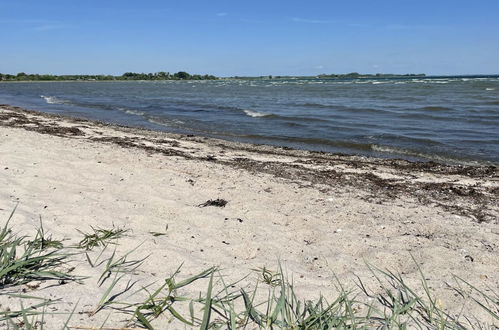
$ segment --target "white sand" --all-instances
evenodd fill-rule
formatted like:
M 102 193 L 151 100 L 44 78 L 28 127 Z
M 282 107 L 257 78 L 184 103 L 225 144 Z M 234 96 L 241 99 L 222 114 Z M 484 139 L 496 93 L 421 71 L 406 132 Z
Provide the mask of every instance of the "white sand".
M 279 260 L 294 280 L 297 291 L 305 298 L 315 298 L 321 293 L 332 298 L 335 292 L 333 284 L 335 275 L 347 286 L 353 286 L 355 273 L 376 291 L 376 285 L 364 261 L 382 268 L 400 272 L 409 283 L 418 287 L 420 279 L 412 254 L 444 306 L 452 312 L 459 312 L 458 297 L 445 283 L 454 283 L 454 274 L 485 290 L 497 290 L 499 282 L 498 205 L 497 191 L 499 184 L 496 169 L 489 177 L 435 172 L 410 168 L 403 170 L 384 161 L 359 157 L 332 157 L 322 161 L 317 154 L 242 145 L 208 139 L 184 137 L 115 127 L 36 114 L 5 107 L 0 111 L 0 179 L 0 224 L 4 224 L 13 208 L 19 204 L 11 223 L 17 233 L 33 235 L 42 217 L 44 228 L 56 239 L 66 238 L 65 245 L 77 244 L 82 236 L 77 230 L 88 232 L 91 226 L 104 228 L 123 227 L 131 231 L 116 244 L 117 255 L 121 255 L 140 245 L 130 258 L 149 257 L 137 271 L 118 284 L 115 293 L 124 287 L 129 278 L 140 280 L 130 292 L 155 281 L 159 284 L 183 263 L 179 278 L 183 279 L 212 266 L 218 266 L 228 278 L 234 280 L 252 273 L 240 286 L 250 285 L 258 275 L 251 270 L 262 267 L 277 269 Z M 35 289 L 25 285 L 2 290 L 6 292 L 20 292 L 24 287 L 26 294 L 62 299 L 53 309 L 58 311 L 71 311 L 78 301 L 70 326 L 97 327 L 111 314 L 106 326 L 124 326 L 131 317 L 106 308 L 95 315 L 89 316 L 112 279 L 101 287 L 96 284 L 104 265 L 92 269 L 83 255 L 74 257 L 74 275 L 91 276 L 82 282 L 49 287 L 53 283 L 48 280 Z M 447 184 L 451 187 L 474 188 L 488 198 L 486 205 L 478 205 L 472 197 L 450 194 L 433 203 L 418 200 L 419 193 L 410 191 L 420 189 L 418 182 Z M 364 172 L 410 186 L 409 191 L 390 192 L 367 181 Z M 85 135 L 59 136 L 39 133 L 40 127 L 78 127 Z M 64 322 L 68 315 L 47 315 L 47 328 L 52 329 Z M 0 296 L 1 310 L 17 308 L 18 299 Z M 226 207 L 197 207 L 201 203 L 218 198 L 228 200 Z M 195 297 L 197 291 L 206 289 L 207 281 L 201 281 L 184 290 Z M 344 175 L 337 183 L 323 179 L 327 169 Z M 475 213 L 466 211 L 485 207 L 486 220 L 480 224 Z M 256 161 L 259 167 L 238 166 L 236 158 Z M 487 318 L 468 301 L 465 311 Z M 120 137 L 113 142 L 91 141 L 102 137 Z M 141 148 L 119 146 L 116 141 L 132 143 Z M 166 328 L 164 317 L 157 320 L 158 329 Z M 166 231 L 167 235 L 155 237 L 150 233 Z M 458 207 L 453 210 L 437 205 L 441 203 Z M 114 245 L 106 251 L 102 258 L 109 257 Z M 100 248 L 89 254 L 96 259 Z M 16 113 L 24 119 L 9 118 Z M 178 151 L 177 157 L 164 153 Z M 116 300 L 126 300 L 126 294 Z

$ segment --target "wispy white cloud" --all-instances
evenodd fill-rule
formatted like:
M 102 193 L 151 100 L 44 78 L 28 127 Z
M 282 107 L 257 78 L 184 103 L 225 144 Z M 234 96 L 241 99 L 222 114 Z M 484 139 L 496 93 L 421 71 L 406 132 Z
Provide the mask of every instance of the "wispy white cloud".
M 385 25 L 383 28 L 390 30 L 417 30 L 431 28 L 438 28 L 437 26 L 433 26 L 417 25 L 395 24 L 391 24 L 389 25 Z
M 266 22 L 262 20 L 258 20 L 252 19 L 251 19 L 242 18 L 238 20 L 245 23 L 260 24 L 266 23 Z
M 0 20 L 0 24 L 22 25 L 26 29 L 32 31 L 46 31 L 62 29 L 69 27 L 68 25 L 62 22 L 58 21 L 47 20 L 39 19 L 9 19 L 5 20 Z
M 369 24 L 361 23 L 348 23 L 347 25 L 351 27 L 355 27 L 364 28 L 370 27 L 370 25 Z
M 66 25 L 58 24 L 42 24 L 44 25 L 39 25 L 32 28 L 32 30 L 37 31 L 41 31 L 39 32 L 46 31 L 57 30 L 66 28 L 67 27 Z
M 226 12 L 220 12 L 215 15 L 221 17 L 228 16 L 228 13 Z
M 385 28 L 392 30 L 406 30 L 413 29 L 414 27 L 409 25 L 399 24 L 393 24 L 385 26 Z
M 40 19 L 7 19 L 5 20 L 0 20 L 0 23 L 3 24 L 46 24 L 53 23 L 53 21 L 46 20 Z
M 300 23 L 319 24 L 327 24 L 334 23 L 334 21 L 328 20 L 322 20 L 310 19 L 295 17 L 294 17 L 290 19 L 294 22 Z

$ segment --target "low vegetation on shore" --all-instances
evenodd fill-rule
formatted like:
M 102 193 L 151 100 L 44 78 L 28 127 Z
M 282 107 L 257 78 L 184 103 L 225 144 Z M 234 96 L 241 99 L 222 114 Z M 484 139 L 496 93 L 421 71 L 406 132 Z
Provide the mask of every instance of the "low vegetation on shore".
M 400 274 L 366 265 L 376 279 L 380 289 L 375 292 L 365 286 L 359 277 L 356 282 L 357 286 L 353 288 L 346 286 L 338 280 L 331 285 L 336 297 L 329 302 L 323 295 L 314 300 L 304 300 L 297 295 L 293 282 L 281 264 L 273 270 L 264 267 L 254 270 L 259 278 L 250 289 L 239 284 L 249 276 L 229 284 L 218 267 L 211 267 L 190 278 L 180 278 L 181 266 L 168 277 L 159 282 L 140 283 L 134 278 L 137 272 L 148 257 L 135 258 L 134 253 L 140 249 L 140 245 L 119 256 L 114 247 L 120 238 L 131 233 L 122 228 L 93 228 L 90 233 L 80 232 L 81 239 L 78 244 L 70 245 L 51 236 L 41 223 L 34 238 L 13 232 L 13 212 L 0 230 L 0 298 L 8 296 L 10 302 L 17 301 L 16 306 L 0 306 L 0 320 L 10 329 L 54 329 L 47 320 L 51 314 L 58 314 L 63 320 L 61 329 L 75 329 L 72 321 L 80 311 L 77 303 L 69 313 L 59 311 L 58 305 L 66 303 L 65 297 L 44 297 L 50 290 L 37 290 L 45 283 L 55 286 L 73 283 L 104 288 L 103 296 L 95 298 L 95 304 L 91 311 L 84 312 L 89 318 L 104 311 L 122 314 L 127 321 L 125 327 L 150 329 L 164 328 L 171 322 L 179 322 L 187 327 L 206 329 L 363 329 L 367 328 L 474 329 L 494 328 L 494 324 L 488 324 L 465 313 L 458 315 L 450 314 L 443 309 L 439 299 L 434 295 L 421 271 L 421 285 L 417 288 L 408 286 Z M 456 277 L 455 285 L 450 288 L 461 298 L 463 305 L 470 302 L 478 305 L 495 323 L 499 322 L 499 293 L 487 294 L 474 287 L 465 280 Z M 70 267 L 76 258 L 81 258 L 101 274 L 97 279 L 78 275 L 78 268 Z M 207 289 L 195 295 L 186 294 L 188 286 L 201 283 Z M 99 329 L 117 328 L 106 319 Z M 98 329 L 90 326 L 84 329 Z
M 40 74 L 29 74 L 22 72 L 15 75 L 9 74 L 4 74 L 0 73 L 0 81 L 82 81 L 98 81 L 131 80 L 215 80 L 219 78 L 211 75 L 190 74 L 184 71 L 180 71 L 176 73 L 163 72 L 149 73 L 141 73 L 127 72 L 119 76 L 109 75 L 62 75 Z
M 211 75 L 190 74 L 184 71 L 180 71 L 176 73 L 165 72 L 163 71 L 154 73 L 143 73 L 127 72 L 121 75 L 104 75 L 100 74 L 94 75 L 63 75 L 41 74 L 29 74 L 22 72 L 15 74 L 4 74 L 0 73 L 0 81 L 91 81 L 136 80 L 216 80 L 221 78 Z M 382 78 L 386 79 L 391 78 L 421 78 L 427 76 L 423 74 L 364 74 L 353 72 L 345 74 L 322 74 L 315 76 L 274 76 L 270 75 L 258 76 L 238 76 L 230 77 L 230 79 L 295 79 L 299 78 L 308 79 L 313 79 L 317 78 L 324 79 L 371 79 Z

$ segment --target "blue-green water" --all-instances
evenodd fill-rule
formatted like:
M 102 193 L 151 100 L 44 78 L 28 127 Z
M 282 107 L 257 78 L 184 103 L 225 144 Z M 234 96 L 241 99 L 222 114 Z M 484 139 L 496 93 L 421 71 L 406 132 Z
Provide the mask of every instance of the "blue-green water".
M 312 150 L 436 161 L 451 163 L 486 164 L 499 164 L 499 77 L 440 77 L 436 78 L 348 80 L 304 79 L 270 80 L 165 81 L 107 82 L 82 82 L 0 83 L 0 103 L 15 105 L 37 110 L 165 131 L 211 136 L 231 140 L 278 145 Z

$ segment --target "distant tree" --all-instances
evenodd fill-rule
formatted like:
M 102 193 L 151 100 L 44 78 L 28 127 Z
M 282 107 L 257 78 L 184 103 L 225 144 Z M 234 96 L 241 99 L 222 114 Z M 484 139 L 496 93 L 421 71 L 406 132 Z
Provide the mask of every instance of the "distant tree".
M 175 78 L 180 79 L 188 79 L 192 76 L 188 73 L 183 71 L 180 71 L 174 74 L 174 76 Z
M 165 72 L 159 72 L 156 74 L 156 78 L 162 80 L 168 79 L 169 73 Z

